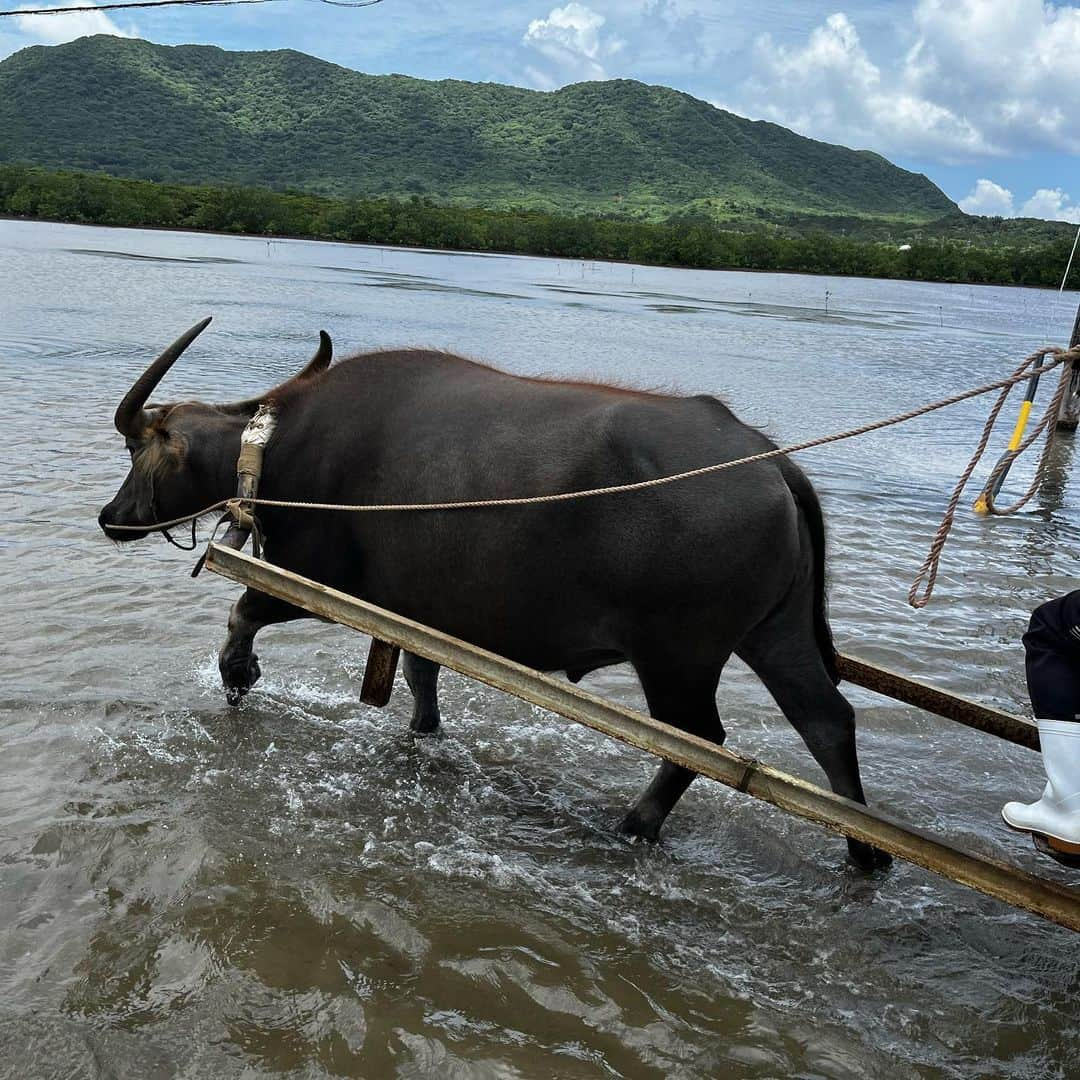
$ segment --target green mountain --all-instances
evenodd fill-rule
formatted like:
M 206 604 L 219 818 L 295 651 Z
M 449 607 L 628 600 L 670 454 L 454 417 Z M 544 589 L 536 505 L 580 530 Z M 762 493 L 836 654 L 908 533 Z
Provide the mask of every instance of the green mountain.
M 657 220 L 688 212 L 718 220 L 765 219 L 784 213 L 927 223 L 957 209 L 927 177 L 900 169 L 877 154 L 817 142 L 770 123 L 749 121 L 677 91 L 627 80 L 581 83 L 548 93 L 486 83 L 361 74 L 295 51 L 231 52 L 208 46 L 165 47 L 139 40 L 96 35 L 61 46 L 28 48 L 0 63 L 0 160 L 174 182 L 249 185 L 336 195 L 421 196 L 437 202 L 611 214 Z

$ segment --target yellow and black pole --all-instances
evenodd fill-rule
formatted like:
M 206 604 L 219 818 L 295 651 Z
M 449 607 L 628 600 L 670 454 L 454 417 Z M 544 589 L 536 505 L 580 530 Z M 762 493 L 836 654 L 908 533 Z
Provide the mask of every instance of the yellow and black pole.
M 1029 380 L 1018 418 L 1007 448 L 1000 458 L 991 474 L 994 479 L 985 486 L 972 507 L 977 514 L 987 515 L 990 511 L 990 497 L 997 498 L 1023 440 L 1040 380 L 1040 374 L 1034 374 Z M 1060 431 L 1071 431 L 1077 428 L 1077 417 L 1080 412 L 1080 367 L 1073 363 L 1070 386 L 1061 402 L 1060 411 L 1055 427 Z M 1078 309 L 1069 344 L 1071 350 L 1080 344 L 1080 307 Z
M 992 484 L 988 483 L 978 497 L 974 505 L 975 512 L 984 515 L 989 513 L 989 494 L 996 498 L 1000 491 L 1008 474 L 1012 461 L 1022 442 L 1030 416 L 1040 380 L 1040 373 L 1035 373 L 1029 380 L 1016 424 L 1006 450 L 1001 456 L 991 475 L 998 474 Z

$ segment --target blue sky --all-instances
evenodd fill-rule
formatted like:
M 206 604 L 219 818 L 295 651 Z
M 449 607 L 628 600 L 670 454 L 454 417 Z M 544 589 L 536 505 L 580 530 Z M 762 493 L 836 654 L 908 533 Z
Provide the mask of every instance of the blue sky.
M 587 79 L 624 77 L 673 86 L 747 117 L 776 121 L 814 138 L 878 151 L 904 167 L 925 173 L 970 212 L 1034 215 L 1080 222 L 1080 6 L 1039 0 L 757 0 L 506 0 L 385 0 L 375 7 L 350 11 L 307 0 L 285 0 L 256 6 L 105 13 L 0 20 L 0 58 L 28 44 L 54 43 L 97 31 L 135 35 L 166 44 L 196 42 L 236 49 L 294 48 L 364 72 L 503 82 L 545 89 Z

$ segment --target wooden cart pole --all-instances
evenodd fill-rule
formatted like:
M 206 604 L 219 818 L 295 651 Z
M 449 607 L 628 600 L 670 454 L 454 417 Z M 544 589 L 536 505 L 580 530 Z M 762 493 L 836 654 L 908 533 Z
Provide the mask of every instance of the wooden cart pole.
M 220 575 L 428 659 L 670 761 L 841 834 L 869 844 L 1005 902 L 1073 930 L 1080 931 L 1080 895 L 1066 887 L 989 858 L 964 852 L 885 815 L 629 709 L 623 708 L 562 681 L 325 586 L 239 552 L 211 544 L 205 567 Z
M 843 680 L 917 707 L 939 716 L 991 734 L 1036 751 L 1040 749 L 1037 725 L 1033 722 L 945 692 L 927 684 L 857 658 L 841 654 L 838 657 L 838 670 Z

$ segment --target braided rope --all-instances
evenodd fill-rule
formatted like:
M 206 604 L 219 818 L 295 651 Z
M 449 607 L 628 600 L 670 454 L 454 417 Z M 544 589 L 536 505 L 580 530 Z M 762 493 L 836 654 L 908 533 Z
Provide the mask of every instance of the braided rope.
M 1063 364 L 1059 384 L 1042 417 L 1031 433 L 1015 451 L 1010 451 L 998 462 L 984 486 L 986 513 L 993 516 L 1009 516 L 1019 511 L 1029 502 L 1040 486 L 1050 459 L 1060 405 L 1068 389 L 1072 374 L 1072 364 L 1080 354 L 1080 348 L 1075 347 L 1067 352 L 1048 349 L 1032 355 L 1023 361 L 1012 377 L 1014 381 L 1002 389 L 987 419 L 977 447 L 954 489 L 939 527 L 931 543 L 930 549 L 911 586 L 908 596 L 908 604 L 917 610 L 927 606 L 934 590 L 941 557 L 964 489 L 987 448 L 995 423 L 1015 383 L 1030 377 L 1037 372 L 1028 369 L 1048 355 L 1054 355 L 1056 364 Z M 1045 430 L 1046 439 L 1031 485 L 1017 501 L 1002 509 L 996 508 L 994 490 L 998 477 L 1007 472 L 1014 461 L 1026 451 Z M 1039 370 L 1039 374 L 1050 368 L 1053 364 Z
M 1010 376 L 895 415 L 829 435 L 735 459 L 643 481 L 546 495 L 425 503 L 350 504 L 259 498 L 244 500 L 246 504 L 276 508 L 331 512 L 399 512 L 440 511 L 537 505 L 641 491 L 854 438 L 909 421 L 996 390 L 1001 392 L 991 411 L 975 453 L 954 490 L 943 519 L 908 597 L 913 607 L 924 607 L 929 600 L 937 575 L 937 567 L 963 491 L 988 444 L 995 423 L 1014 385 L 1037 374 L 1042 375 L 1063 364 L 1080 365 L 1080 345 L 1067 350 L 1047 346 L 1029 355 Z M 988 496 L 988 513 L 999 516 L 1015 513 L 1032 497 L 1044 474 L 1053 440 L 1053 421 L 1068 384 L 1069 368 L 1065 369 L 1058 389 L 1045 414 L 1028 439 L 993 471 L 992 481 L 1044 431 L 1050 430 L 1031 488 L 1014 504 L 1001 511 L 994 507 L 992 495 Z M 195 513 L 148 525 L 112 525 L 110 529 L 141 532 L 158 531 L 200 518 L 219 509 L 238 510 L 241 500 L 233 498 L 216 501 Z M 921 597 L 916 592 L 925 579 L 927 587 Z

